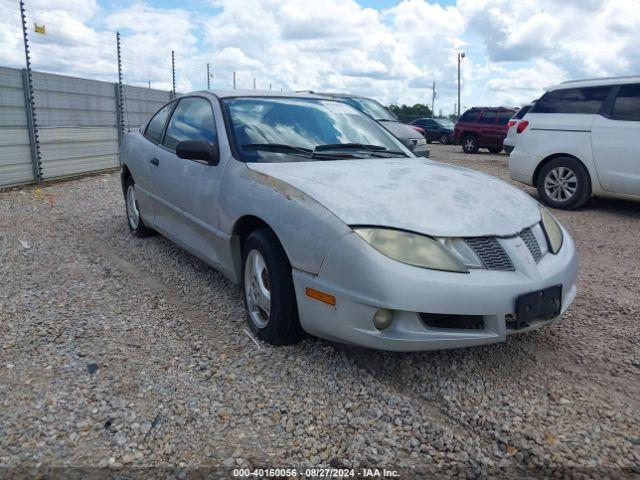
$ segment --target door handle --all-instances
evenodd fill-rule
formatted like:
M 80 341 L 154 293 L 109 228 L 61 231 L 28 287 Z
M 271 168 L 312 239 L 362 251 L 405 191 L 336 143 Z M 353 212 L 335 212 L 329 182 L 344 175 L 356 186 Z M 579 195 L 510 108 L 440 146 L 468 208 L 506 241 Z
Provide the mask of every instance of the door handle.
M 159 161 L 157 157 L 156 159 L 155 157 L 149 162 L 155 166 L 158 166 L 159 165 Z

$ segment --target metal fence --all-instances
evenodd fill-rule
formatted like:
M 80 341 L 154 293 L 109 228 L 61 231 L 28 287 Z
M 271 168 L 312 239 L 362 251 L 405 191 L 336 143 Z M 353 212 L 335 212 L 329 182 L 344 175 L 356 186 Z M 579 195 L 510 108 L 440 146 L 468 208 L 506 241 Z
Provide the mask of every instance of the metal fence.
M 137 127 L 146 121 L 157 109 L 171 99 L 171 92 L 124 85 L 120 96 L 117 83 L 106 82 L 32 71 L 32 88 L 33 106 L 37 119 L 37 128 L 29 120 L 29 105 L 25 92 L 28 80 L 25 70 L 0 67 L 0 188 L 46 180 L 66 177 L 113 168 L 119 166 L 119 124 L 126 131 Z

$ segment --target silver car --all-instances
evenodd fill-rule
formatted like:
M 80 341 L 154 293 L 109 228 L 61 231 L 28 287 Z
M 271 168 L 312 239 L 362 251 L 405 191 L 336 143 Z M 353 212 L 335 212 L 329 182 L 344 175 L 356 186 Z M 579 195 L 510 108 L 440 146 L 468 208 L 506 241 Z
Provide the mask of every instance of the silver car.
M 172 101 L 158 111 L 140 130 L 125 135 L 121 151 L 122 181 L 129 227 L 137 237 L 159 232 L 243 286 L 250 330 L 259 338 L 274 345 L 296 343 L 305 332 L 331 340 L 381 349 L 404 351 L 452 348 L 504 341 L 509 334 L 526 331 L 557 322 L 576 296 L 577 254 L 570 235 L 551 214 L 525 193 L 489 175 L 417 157 L 377 122 L 348 104 L 317 95 L 231 91 L 196 92 Z

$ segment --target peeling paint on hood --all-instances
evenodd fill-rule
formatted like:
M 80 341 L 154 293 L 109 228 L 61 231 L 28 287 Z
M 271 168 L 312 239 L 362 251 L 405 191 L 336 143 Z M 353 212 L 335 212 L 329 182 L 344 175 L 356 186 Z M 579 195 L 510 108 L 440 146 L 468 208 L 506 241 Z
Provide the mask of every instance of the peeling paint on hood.
M 522 191 L 495 177 L 453 165 L 415 158 L 378 159 L 273 163 L 248 163 L 249 168 L 271 176 L 287 183 L 316 200 L 348 225 L 384 226 L 440 237 L 498 236 L 511 236 L 540 221 L 540 212 L 537 202 Z

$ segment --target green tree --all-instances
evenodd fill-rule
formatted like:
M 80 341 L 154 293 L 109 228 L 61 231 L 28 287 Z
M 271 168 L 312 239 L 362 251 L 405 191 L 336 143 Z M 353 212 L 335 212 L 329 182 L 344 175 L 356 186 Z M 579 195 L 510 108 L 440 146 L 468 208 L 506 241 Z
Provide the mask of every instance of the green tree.
M 409 122 L 418 118 L 428 117 L 432 117 L 432 112 L 429 106 L 422 104 L 416 104 L 412 106 L 404 105 L 404 104 L 400 106 L 396 105 L 391 105 L 387 108 L 398 117 L 401 121 L 405 122 Z

